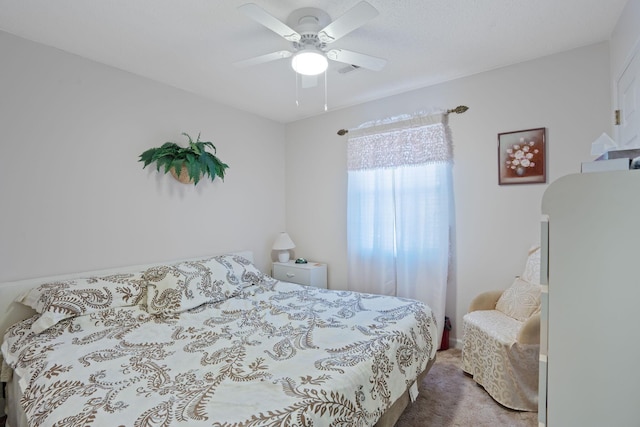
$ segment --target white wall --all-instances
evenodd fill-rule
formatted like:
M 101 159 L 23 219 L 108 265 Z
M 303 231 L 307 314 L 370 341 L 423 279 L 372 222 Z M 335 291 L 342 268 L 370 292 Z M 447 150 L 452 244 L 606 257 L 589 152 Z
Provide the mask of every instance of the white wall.
M 610 72 L 608 43 L 603 43 L 495 70 L 341 110 L 286 125 L 287 229 L 297 246 L 295 255 L 329 263 L 329 288 L 346 289 L 346 137 L 335 135 L 338 129 L 355 127 L 364 122 L 435 107 L 450 108 L 463 104 L 471 107 L 467 113 L 450 116 L 455 158 L 454 174 L 457 232 L 455 256 L 456 269 L 448 290 L 447 311 L 453 322 L 452 338 L 461 337 L 461 319 L 473 297 L 484 290 L 507 288 L 523 268 L 528 248 L 539 241 L 540 200 L 547 185 L 540 184 L 501 186 L 497 185 L 497 133 L 540 127 L 547 127 L 548 157 L 548 183 L 566 174 L 579 172 L 581 161 L 591 160 L 590 145 L 602 132 L 611 132 Z M 356 72 L 344 77 L 357 79 Z M 329 104 L 332 88 L 329 82 Z
M 228 250 L 252 249 L 260 268 L 267 270 L 271 259 L 270 247 L 277 233 L 285 228 L 284 125 L 220 105 L 197 96 L 51 48 L 0 32 L 0 204 L 0 281 L 213 254 Z M 168 141 L 185 142 L 183 131 L 213 142 L 221 159 L 230 165 L 224 182 L 201 181 L 196 187 L 178 183 L 169 175 L 159 174 L 137 161 L 140 152 Z

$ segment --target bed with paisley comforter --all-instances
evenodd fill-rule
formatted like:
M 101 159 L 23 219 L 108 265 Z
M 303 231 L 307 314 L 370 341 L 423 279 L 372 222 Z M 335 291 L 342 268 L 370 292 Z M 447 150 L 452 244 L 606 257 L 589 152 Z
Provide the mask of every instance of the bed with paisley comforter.
M 104 275 L 91 275 L 64 280 L 49 280 L 21 293 L 14 303 L 30 307 L 36 313 L 8 327 L 2 343 L 4 381 L 10 378 L 9 421 L 10 427 L 35 426 L 252 426 L 352 426 L 393 425 L 405 405 L 408 393 L 415 395 L 417 382 L 435 360 L 435 320 L 429 307 L 417 301 L 377 295 L 321 289 L 276 280 L 260 272 L 245 256 L 233 254 L 157 265 L 136 271 L 129 269 Z

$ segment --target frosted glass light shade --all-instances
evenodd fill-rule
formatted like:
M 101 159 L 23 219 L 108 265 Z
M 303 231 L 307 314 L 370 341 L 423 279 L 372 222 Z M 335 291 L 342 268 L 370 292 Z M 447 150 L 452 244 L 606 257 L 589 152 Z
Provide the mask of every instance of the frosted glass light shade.
M 312 76 L 320 74 L 326 70 L 328 66 L 328 61 L 326 56 L 317 50 L 304 50 L 295 54 L 292 59 L 291 65 L 294 70 L 299 74 Z
M 288 262 L 290 255 L 288 250 L 295 248 L 295 245 L 288 234 L 285 232 L 281 232 L 278 236 L 275 241 L 272 248 L 273 250 L 278 251 L 278 258 L 280 262 Z

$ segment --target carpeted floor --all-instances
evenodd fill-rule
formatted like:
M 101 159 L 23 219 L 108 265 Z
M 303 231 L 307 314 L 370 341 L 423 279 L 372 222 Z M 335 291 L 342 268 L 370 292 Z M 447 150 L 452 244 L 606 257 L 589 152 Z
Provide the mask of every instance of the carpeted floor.
M 476 427 L 485 426 L 532 427 L 537 426 L 537 413 L 513 411 L 495 402 L 485 390 L 474 382 L 472 378 L 464 373 L 461 368 L 461 349 L 450 349 L 438 352 L 436 362 L 427 375 L 419 388 L 420 393 L 415 403 L 409 405 L 397 423 L 395 427 Z

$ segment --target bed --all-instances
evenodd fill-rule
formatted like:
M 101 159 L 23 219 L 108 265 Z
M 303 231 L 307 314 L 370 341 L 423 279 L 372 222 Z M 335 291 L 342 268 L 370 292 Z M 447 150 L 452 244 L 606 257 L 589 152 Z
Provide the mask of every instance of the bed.
M 205 426 L 233 427 L 286 426 L 392 426 L 417 391 L 417 385 L 435 361 L 436 324 L 430 308 L 419 301 L 385 296 L 328 290 L 278 281 L 259 271 L 252 263 L 252 254 L 248 251 L 217 256 L 0 284 L 0 304 L 3 360 L 2 379 L 6 383 L 8 426 Z

